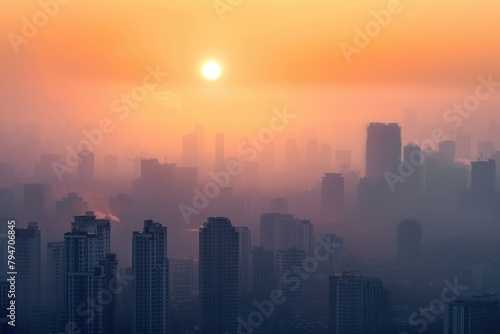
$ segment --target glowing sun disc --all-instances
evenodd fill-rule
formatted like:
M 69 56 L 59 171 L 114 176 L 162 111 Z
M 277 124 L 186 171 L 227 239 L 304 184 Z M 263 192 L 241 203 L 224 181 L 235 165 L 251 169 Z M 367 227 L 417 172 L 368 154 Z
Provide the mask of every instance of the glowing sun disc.
M 210 61 L 205 63 L 202 67 L 202 73 L 205 78 L 209 80 L 215 80 L 219 78 L 221 74 L 222 70 L 220 65 L 216 62 L 214 61 Z

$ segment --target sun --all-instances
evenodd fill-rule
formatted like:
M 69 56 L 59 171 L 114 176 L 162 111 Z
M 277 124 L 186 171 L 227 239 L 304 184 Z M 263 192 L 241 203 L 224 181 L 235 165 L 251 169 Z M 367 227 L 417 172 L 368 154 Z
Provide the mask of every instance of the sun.
M 218 79 L 220 76 L 222 72 L 221 66 L 216 62 L 214 61 L 208 61 L 203 64 L 203 65 L 201 69 L 202 73 L 203 76 L 207 79 L 212 81 Z

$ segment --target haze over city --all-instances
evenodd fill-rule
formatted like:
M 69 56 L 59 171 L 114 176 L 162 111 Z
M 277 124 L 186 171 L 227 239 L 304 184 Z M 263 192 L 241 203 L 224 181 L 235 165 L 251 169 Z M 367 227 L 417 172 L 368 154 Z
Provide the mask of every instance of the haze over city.
M 482 1 L 375 0 L 369 2 L 240 0 L 180 1 L 143 0 L 103 1 L 44 0 L 23 2 L 7 1 L 0 6 L 0 145 L 0 334 L 97 333 L 219 333 L 450 334 L 500 334 L 500 117 L 500 78 L 498 36 L 500 2 Z M 470 318 L 456 317 L 462 311 Z

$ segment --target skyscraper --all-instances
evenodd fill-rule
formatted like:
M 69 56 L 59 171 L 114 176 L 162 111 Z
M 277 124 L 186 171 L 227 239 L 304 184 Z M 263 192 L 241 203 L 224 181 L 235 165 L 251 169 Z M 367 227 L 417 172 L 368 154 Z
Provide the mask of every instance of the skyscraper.
M 439 164 L 443 167 L 447 167 L 451 166 L 455 162 L 456 152 L 456 144 L 454 141 L 450 140 L 440 141 L 439 146 L 438 158 Z
M 362 276 L 357 273 L 346 272 L 329 277 L 329 333 L 336 334 L 368 334 L 375 333 L 383 326 L 386 321 L 388 306 L 388 293 L 383 287 L 381 281 Z
M 422 233 L 422 227 L 417 221 L 413 220 L 404 220 L 398 224 L 397 229 L 397 250 L 398 260 L 403 263 L 411 264 L 417 262 L 419 259 L 421 251 Z
M 481 296 L 473 296 L 469 298 L 461 298 L 446 305 L 444 316 L 444 334 L 496 334 L 500 332 L 500 310 L 498 296 L 485 294 Z
M 395 123 L 370 123 L 367 129 L 366 152 L 366 176 L 370 179 L 384 179 L 387 171 L 396 174 L 401 161 L 402 144 L 401 133 L 401 128 L 399 124 Z
M 312 256 L 313 246 L 314 226 L 310 220 L 300 220 L 298 227 L 298 249 L 305 251 L 307 256 Z
M 114 315 L 116 301 L 113 297 L 106 305 L 102 305 L 101 312 L 81 312 L 91 308 L 90 302 L 102 299 L 101 293 L 108 288 L 112 274 L 116 271 L 117 262 L 115 254 L 110 254 L 110 219 L 97 219 L 92 211 L 88 211 L 83 215 L 74 217 L 71 232 L 65 233 L 64 238 L 66 282 L 66 312 L 68 322 L 72 322 L 81 329 L 81 333 L 91 333 L 108 332 L 113 333 L 115 320 Z
M 328 173 L 324 174 L 321 185 L 321 204 L 322 214 L 325 220 L 334 221 L 340 219 L 342 216 L 344 207 L 345 199 L 345 189 L 344 178 L 342 174 L 338 173 Z
M 472 162 L 472 168 L 471 191 L 478 193 L 483 193 L 494 192 L 496 188 L 496 161 L 490 159 L 488 160 L 484 160 L 476 161 Z
M 191 258 L 169 258 L 169 275 L 170 297 L 187 297 L 193 295 L 194 291 L 198 289 L 198 261 Z
M 169 268 L 169 264 L 167 254 L 167 227 L 163 227 L 160 223 L 156 223 L 152 220 L 144 220 L 143 232 L 133 232 L 133 253 L 132 263 L 134 279 L 134 333 L 139 334 L 168 333 Z
M 201 312 L 201 333 L 206 334 L 221 333 L 236 334 L 238 324 L 237 320 L 238 314 L 238 269 L 239 247 L 238 234 L 229 219 L 221 217 L 210 217 L 200 229 L 199 246 L 199 280 Z
M 276 285 L 278 289 L 282 291 L 287 298 L 296 299 L 300 299 L 304 298 L 305 286 L 303 279 L 300 275 L 294 268 L 302 268 L 306 255 L 305 251 L 294 248 L 290 248 L 286 250 L 279 250 L 276 257 Z
M 244 295 L 250 291 L 251 267 L 251 232 L 248 227 L 235 227 L 239 237 L 239 276 L 239 288 L 240 296 Z
M 33 324 L 32 319 L 33 312 L 41 307 L 41 231 L 37 222 L 29 222 L 27 228 L 16 228 L 16 254 L 15 252 L 17 274 L 16 285 L 16 303 L 17 307 L 16 320 L 16 328 L 19 333 L 29 333 Z
M 66 282 L 65 253 L 64 242 L 52 242 L 47 244 L 47 292 L 50 297 L 48 300 L 48 311 L 50 322 L 50 328 L 52 332 L 56 332 L 63 331 L 66 320 L 65 316 L 66 312 L 65 306 L 66 304 Z
M 285 214 L 267 213 L 261 215 L 260 230 L 260 240 L 261 244 L 265 249 L 273 252 L 276 257 L 278 250 L 285 250 L 291 248 L 299 248 L 299 241 L 298 228 L 299 220 L 290 214 Z
M 321 236 L 319 242 L 323 243 L 323 247 L 331 251 L 333 251 L 330 255 L 326 261 L 322 262 L 323 269 L 328 275 L 332 275 L 337 272 L 342 270 L 343 252 L 343 238 L 339 237 L 334 234 L 326 234 Z
M 274 289 L 276 285 L 275 266 L 275 262 L 273 252 L 265 249 L 264 247 L 255 247 L 252 251 L 252 291 L 255 296 L 269 296 L 270 292 Z

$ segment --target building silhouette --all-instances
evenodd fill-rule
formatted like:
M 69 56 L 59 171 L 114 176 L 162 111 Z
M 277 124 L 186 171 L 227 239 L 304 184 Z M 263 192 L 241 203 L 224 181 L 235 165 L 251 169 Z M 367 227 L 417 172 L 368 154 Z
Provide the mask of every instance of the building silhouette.
M 240 296 L 243 296 L 249 292 L 251 287 L 251 232 L 248 227 L 235 227 L 239 237 L 239 261 L 238 259 L 239 269 L 238 271 L 239 275 L 239 290 Z
M 66 307 L 67 321 L 75 324 L 84 333 L 114 333 L 115 319 L 115 307 L 116 301 L 114 297 L 106 305 L 102 305 L 101 312 L 82 312 L 82 306 L 90 308 L 89 301 L 95 301 L 100 300 L 102 291 L 107 289 L 116 270 L 117 264 L 116 255 L 110 253 L 110 219 L 97 219 L 92 211 L 88 211 L 83 215 L 74 217 L 70 232 L 65 233 L 64 238 L 66 277 Z
M 364 277 L 357 273 L 349 272 L 343 272 L 343 273 L 329 277 L 329 333 L 336 334 L 367 334 L 376 333 L 384 326 L 387 321 L 387 317 L 389 297 L 380 280 Z
M 386 172 L 391 172 L 396 174 L 401 161 L 402 146 L 401 131 L 400 125 L 396 123 L 370 123 L 367 129 L 366 152 L 366 177 L 370 179 L 384 179 Z
M 498 295 L 485 295 L 479 296 L 474 296 L 467 298 L 461 298 L 446 305 L 444 316 L 444 334 L 494 334 L 500 332 L 500 312 Z
M 77 168 L 77 173 L 79 181 L 93 181 L 95 174 L 95 162 L 94 153 L 88 150 L 81 150 L 78 154 L 79 162 Z
M 276 285 L 275 264 L 274 256 L 272 251 L 267 250 L 263 247 L 259 246 L 260 247 L 254 247 L 252 251 L 252 291 L 253 295 L 258 296 L 269 296 L 270 292 L 274 289 Z
M 41 307 L 41 231 L 37 222 L 29 222 L 27 228 L 16 228 L 15 261 L 17 274 L 16 277 L 16 327 L 17 333 L 28 333 L 37 327 L 34 322 L 34 315 Z
M 132 264 L 134 280 L 134 334 L 168 333 L 169 326 L 168 322 L 169 290 L 169 263 L 167 255 L 167 228 L 152 220 L 144 220 L 143 232 L 133 232 L 133 239 Z
M 238 324 L 237 320 L 239 299 L 238 294 L 238 275 L 239 241 L 238 233 L 229 219 L 222 217 L 210 217 L 199 230 L 199 280 L 201 315 L 201 333 L 206 334 L 221 333 L 236 334 Z
M 66 323 L 66 279 L 65 256 L 65 249 L 64 242 L 52 242 L 47 244 L 47 292 L 49 297 L 48 300 L 48 327 L 51 332 L 55 332 L 64 331 L 64 327 Z
M 323 175 L 321 186 L 321 207 L 322 211 L 323 219 L 330 221 L 335 221 L 341 218 L 343 213 L 345 201 L 345 189 L 344 178 L 342 174 L 338 173 L 328 173 Z
M 306 255 L 305 251 L 294 248 L 290 248 L 286 250 L 278 250 L 276 258 L 276 286 L 287 298 L 294 299 L 302 299 L 305 295 L 305 285 L 301 276 L 294 268 L 302 268 Z
M 483 160 L 475 161 L 471 163 L 472 167 L 471 188 L 472 191 L 478 193 L 488 193 L 495 192 L 496 188 L 496 161 L 491 159 Z

